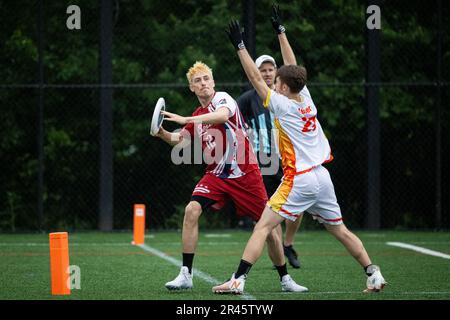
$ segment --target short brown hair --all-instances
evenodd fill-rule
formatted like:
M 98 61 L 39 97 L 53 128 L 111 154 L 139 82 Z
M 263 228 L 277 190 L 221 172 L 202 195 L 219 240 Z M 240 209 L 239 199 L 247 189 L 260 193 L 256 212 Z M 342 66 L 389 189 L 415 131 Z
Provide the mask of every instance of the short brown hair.
M 287 85 L 292 93 L 299 92 L 302 90 L 306 83 L 307 79 L 307 72 L 305 68 L 301 66 L 295 65 L 284 65 L 277 70 L 276 78 L 278 77 L 281 82 Z

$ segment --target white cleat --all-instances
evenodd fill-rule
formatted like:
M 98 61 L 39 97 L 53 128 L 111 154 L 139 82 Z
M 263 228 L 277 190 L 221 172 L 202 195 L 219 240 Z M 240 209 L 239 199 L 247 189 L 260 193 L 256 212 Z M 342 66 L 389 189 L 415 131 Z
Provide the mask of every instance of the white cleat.
M 193 288 L 193 283 L 192 278 L 193 278 L 192 274 L 190 274 L 188 269 L 186 266 L 182 266 L 179 274 L 175 279 L 171 281 L 166 283 L 165 286 L 168 290 L 174 290 L 189 289 Z
M 246 279 L 246 275 L 245 274 L 236 279 L 234 274 L 233 272 L 231 279 L 228 281 L 220 285 L 216 286 L 212 288 L 213 293 L 220 294 L 234 294 L 239 295 L 243 293 Z
M 307 292 L 309 291 L 308 288 L 302 286 L 298 284 L 293 280 L 289 274 L 283 276 L 282 279 L 281 283 L 282 291 L 287 292 Z
M 387 283 L 382 275 L 379 267 L 375 265 L 372 265 L 372 274 L 367 279 L 367 283 L 366 281 L 367 288 L 363 291 L 366 293 L 376 292 L 380 292 L 387 284 Z

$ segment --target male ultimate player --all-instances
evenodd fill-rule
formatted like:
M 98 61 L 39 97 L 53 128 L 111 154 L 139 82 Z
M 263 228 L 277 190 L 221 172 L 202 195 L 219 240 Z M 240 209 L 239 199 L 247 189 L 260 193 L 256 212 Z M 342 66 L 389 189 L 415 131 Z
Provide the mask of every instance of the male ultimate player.
M 283 175 L 278 156 L 273 154 L 276 148 L 272 144 L 272 139 L 273 115 L 270 110 L 264 107 L 261 99 L 255 89 L 251 89 L 242 94 L 237 100 L 238 105 L 245 121 L 251 128 L 252 143 L 253 149 L 257 156 L 258 162 L 262 170 L 264 184 L 269 195 L 273 195 L 281 181 Z M 284 253 L 293 268 L 300 268 L 300 263 L 297 252 L 293 247 L 295 235 L 300 226 L 303 215 L 300 215 L 295 221 L 287 220 L 285 222 L 286 227 L 283 245 Z M 260 72 L 262 77 L 270 89 L 275 89 L 274 81 L 277 69 L 277 65 L 274 58 L 268 55 L 262 55 L 255 60 L 255 63 Z M 285 29 L 278 28 L 282 24 L 279 12 L 279 7 L 273 4 L 271 22 L 276 33 L 285 33 Z M 283 58 L 289 64 L 296 64 L 292 49 L 286 50 L 286 52 L 282 52 Z M 275 171 L 273 172 L 265 172 L 266 169 Z M 304 94 L 304 90 L 300 94 Z M 264 159 L 260 158 L 264 155 Z
M 242 94 L 237 100 L 238 105 L 244 119 L 250 128 L 250 133 L 253 149 L 257 157 L 259 165 L 262 170 L 263 180 L 266 190 L 269 195 L 273 194 L 280 183 L 283 174 L 275 148 L 272 144 L 272 138 L 273 118 L 270 111 L 262 106 L 262 101 L 255 89 L 250 89 Z M 284 253 L 293 268 L 300 268 L 300 263 L 297 253 L 293 247 L 294 238 L 302 219 L 302 215 L 295 221 L 286 220 L 286 227 L 285 238 L 283 242 Z M 275 89 L 274 83 L 277 66 L 274 58 L 268 55 L 262 55 L 255 60 L 255 62 L 265 82 L 271 89 Z M 274 171 L 272 172 L 266 172 L 263 170 Z M 265 159 L 261 159 L 263 155 Z
M 188 289 L 193 287 L 192 276 L 192 267 L 194 255 L 198 240 L 198 221 L 202 212 L 209 207 L 218 210 L 230 199 L 234 202 L 238 215 L 249 215 L 254 221 L 258 221 L 264 209 L 267 198 L 259 168 L 244 128 L 244 124 L 235 100 L 225 92 L 216 92 L 212 71 L 207 65 L 201 62 L 196 62 L 186 74 L 190 89 L 197 97 L 201 105 L 194 112 L 191 117 L 185 117 L 169 112 L 161 112 L 166 116 L 166 120 L 175 122 L 185 126 L 180 133 L 172 133 L 161 128 L 157 135 L 161 139 L 172 145 L 193 139 L 200 139 L 204 156 L 208 164 L 205 174 L 197 184 L 192 194 L 191 200 L 185 210 L 182 234 L 183 252 L 183 262 L 179 275 L 172 281 L 165 283 L 168 290 Z M 278 271 L 283 291 L 301 292 L 307 289 L 295 283 L 288 273 L 283 253 L 282 243 L 277 231 L 273 230 L 267 237 L 269 255 Z
M 268 108 L 274 113 L 276 126 L 278 130 L 278 144 L 282 160 L 284 178 L 277 191 L 270 199 L 246 246 L 238 268 L 229 281 L 212 288 L 214 293 L 228 293 L 239 294 L 243 292 L 248 272 L 261 255 L 265 240 L 270 232 L 285 219 L 295 220 L 302 212 L 307 211 L 316 219 L 325 225 L 325 228 L 339 240 L 364 269 L 368 277 L 365 292 L 371 292 L 380 291 L 386 284 L 379 267 L 372 263 L 360 239 L 346 228 L 343 223 L 339 205 L 338 205 L 330 175 L 322 164 L 332 160 L 331 150 L 317 117 L 317 110 L 309 95 L 305 97 L 298 93 L 304 88 L 307 78 L 306 69 L 296 65 L 284 65 L 277 71 L 275 87 L 276 91 L 270 89 L 264 81 L 245 47 L 238 21 L 232 21 L 229 26 L 228 36 L 236 50 L 242 65 L 250 81 L 264 102 L 264 106 Z M 280 33 L 278 37 L 282 51 L 286 49 L 286 43 L 287 39 L 285 33 Z

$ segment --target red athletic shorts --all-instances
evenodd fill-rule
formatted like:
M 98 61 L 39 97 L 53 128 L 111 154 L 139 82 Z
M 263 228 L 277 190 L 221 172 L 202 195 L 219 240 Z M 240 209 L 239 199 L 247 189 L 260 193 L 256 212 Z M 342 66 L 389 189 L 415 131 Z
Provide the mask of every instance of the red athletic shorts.
M 219 210 L 225 205 L 228 200 L 232 200 L 235 205 L 237 216 L 248 216 L 255 221 L 258 221 L 267 203 L 268 198 L 260 170 L 254 170 L 241 177 L 237 178 L 221 179 L 211 174 L 207 174 L 198 182 L 191 196 L 199 196 L 215 201 L 210 207 L 215 210 Z

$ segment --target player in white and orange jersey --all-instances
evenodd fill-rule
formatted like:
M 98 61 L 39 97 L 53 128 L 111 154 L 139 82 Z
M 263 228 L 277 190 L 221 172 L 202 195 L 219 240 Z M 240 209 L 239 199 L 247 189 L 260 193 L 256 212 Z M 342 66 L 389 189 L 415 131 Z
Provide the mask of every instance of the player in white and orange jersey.
M 184 126 L 183 130 L 178 133 L 169 132 L 161 128 L 157 136 L 173 146 L 195 138 L 201 141 L 203 155 L 208 164 L 205 175 L 199 181 L 193 191 L 191 200 L 185 209 L 184 219 L 182 232 L 183 258 L 182 266 L 179 274 L 175 279 L 166 283 L 166 288 L 170 290 L 188 289 L 193 287 L 192 276 L 192 268 L 194 256 L 198 240 L 198 221 L 203 211 L 208 208 L 217 210 L 223 207 L 227 200 L 233 201 L 238 215 L 246 215 L 255 221 L 259 220 L 267 201 L 267 195 L 256 159 L 247 136 L 242 118 L 236 102 L 227 92 L 216 92 L 212 71 L 207 65 L 201 62 L 196 62 L 188 71 L 187 76 L 190 90 L 195 93 L 201 105 L 194 112 L 191 117 L 185 117 L 169 112 L 161 112 L 166 116 L 166 120 L 175 122 Z M 283 291 L 301 291 L 305 289 L 296 284 L 287 271 L 280 234 L 281 231 L 273 230 L 267 237 L 269 255 L 279 274 Z
M 273 137 L 274 130 L 273 117 L 273 113 L 263 106 L 263 102 L 254 88 L 252 88 L 241 95 L 237 100 L 240 110 L 245 121 L 250 127 L 249 131 L 253 148 L 257 156 L 267 193 L 272 194 L 276 191 L 283 175 L 281 164 Z M 286 220 L 285 236 L 283 242 L 283 247 L 285 255 L 290 265 L 294 268 L 300 268 L 300 260 L 296 251 L 293 247 L 296 233 L 301 223 L 302 215 L 296 221 Z M 262 55 L 254 61 L 267 85 L 274 90 L 275 87 L 275 77 L 277 69 L 277 65 L 274 58 L 268 55 Z
M 366 292 L 380 291 L 386 284 L 378 266 L 373 265 L 360 239 L 346 228 L 343 223 L 340 208 L 337 202 L 332 181 L 328 172 L 322 165 L 332 159 L 330 147 L 317 118 L 317 110 L 311 100 L 308 92 L 305 96 L 298 93 L 304 89 L 307 78 L 306 69 L 302 67 L 285 60 L 285 65 L 277 71 L 275 91 L 270 89 L 261 76 L 255 64 L 246 50 L 238 21 L 232 21 L 229 26 L 229 37 L 236 49 L 242 65 L 250 81 L 264 102 L 264 106 L 268 107 L 275 115 L 275 124 L 278 129 L 278 144 L 281 155 L 284 176 L 281 184 L 275 193 L 270 199 L 248 242 L 236 273 L 232 275 L 231 280 L 211 289 L 216 293 L 242 293 L 247 275 L 251 267 L 261 255 L 267 235 L 285 219 L 295 220 L 302 212 L 307 211 L 324 224 L 327 230 L 339 240 L 364 269 L 368 276 Z M 286 35 L 282 31 L 278 36 L 283 56 L 286 59 L 287 41 Z

